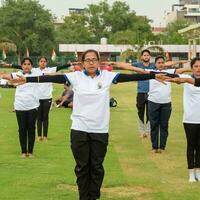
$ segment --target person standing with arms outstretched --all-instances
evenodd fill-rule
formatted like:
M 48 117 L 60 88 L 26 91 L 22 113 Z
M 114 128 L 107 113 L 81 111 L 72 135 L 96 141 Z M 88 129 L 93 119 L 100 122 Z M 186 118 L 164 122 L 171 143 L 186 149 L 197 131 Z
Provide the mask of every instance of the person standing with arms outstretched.
M 166 78 L 162 75 L 158 74 L 122 74 L 114 72 L 109 72 L 105 70 L 101 71 L 100 68 L 100 58 L 98 52 L 92 49 L 91 49 L 84 52 L 82 56 L 82 65 L 85 70 L 81 71 L 73 72 L 61 75 L 54 75 L 34 77 L 26 78 L 22 77 L 17 80 L 14 80 L 13 83 L 40 82 L 49 82 L 64 83 L 69 82 L 72 86 L 74 92 L 73 109 L 71 117 L 72 121 L 71 132 L 71 147 L 76 164 L 75 171 L 79 193 L 79 200 L 95 200 L 100 198 L 100 190 L 104 176 L 104 170 L 103 163 L 107 150 L 110 113 L 109 100 L 109 92 L 110 86 L 114 83 L 152 79 L 152 78 L 161 79 Z
M 176 78 L 169 80 L 169 81 L 180 84 L 180 83 L 184 83 L 183 85 L 184 89 L 183 98 L 183 105 L 184 109 L 183 120 L 183 124 L 186 136 L 187 144 L 187 150 L 186 152 L 187 162 L 189 173 L 189 182 L 193 182 L 200 181 L 200 87 L 199 89 L 200 83 L 200 58 L 196 57 L 191 60 L 191 63 L 192 75 L 180 75 L 180 78 Z
M 19 138 L 21 149 L 21 154 L 22 158 L 29 157 L 33 157 L 33 151 L 35 139 L 35 127 L 37 115 L 37 110 L 39 106 L 38 84 L 32 83 L 25 83 L 27 84 L 17 86 L 16 88 L 14 104 L 14 108 L 16 112 L 16 115 L 18 124 Z M 38 73 L 32 71 L 32 60 L 29 58 L 24 58 L 21 62 L 22 71 L 20 71 L 15 73 L 7 74 L 0 74 L 1 78 L 9 80 L 18 76 L 26 77 L 31 76 L 38 76 Z
M 49 120 L 49 113 L 52 102 L 53 83 L 40 83 L 38 86 L 38 90 L 40 101 L 39 99 L 40 104 L 38 110 L 37 122 L 37 126 L 38 140 L 40 141 L 44 139 L 44 141 L 47 141 L 48 134 Z M 71 66 L 71 64 L 67 64 L 54 67 L 49 67 L 47 66 L 48 62 L 47 58 L 44 56 L 42 56 L 38 58 L 38 66 L 37 68 L 33 68 L 32 71 L 41 75 L 55 73 L 60 70 L 65 69 L 66 69 Z M 22 66 L 15 64 L 3 64 L 4 67 L 9 67 L 19 69 L 23 68 L 22 67 Z

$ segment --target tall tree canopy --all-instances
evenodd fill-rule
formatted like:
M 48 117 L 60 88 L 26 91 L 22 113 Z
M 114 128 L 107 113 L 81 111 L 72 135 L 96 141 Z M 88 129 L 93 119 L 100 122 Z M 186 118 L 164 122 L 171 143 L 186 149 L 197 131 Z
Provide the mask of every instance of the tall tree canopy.
M 91 43 L 89 42 L 99 43 L 101 37 L 107 37 L 109 41 L 117 44 L 123 42 L 123 40 L 126 44 L 128 40 L 133 43 L 140 43 L 145 41 L 152 37 L 151 28 L 149 24 L 150 20 L 144 17 L 140 16 L 136 16 L 135 12 L 130 10 L 130 8 L 126 2 L 116 1 L 111 5 L 106 0 L 101 2 L 98 4 L 89 4 L 85 11 L 79 14 L 68 16 L 65 19 L 65 24 L 59 29 L 58 38 L 58 42 L 63 40 L 69 43 Z M 120 35 L 120 40 L 113 36 L 117 36 Z M 73 39 L 70 35 L 74 35 Z M 130 38 L 126 38 L 128 35 Z M 125 33 L 123 37 L 123 32 Z M 131 37 L 131 33 L 133 34 Z
M 55 37 L 53 21 L 53 17 L 49 11 L 44 9 L 44 7 L 40 5 L 38 1 L 30 0 L 6 0 L 4 4 L 0 9 L 0 38 L 6 38 L 14 43 L 17 47 L 18 55 L 23 55 L 27 46 L 32 54 L 45 54 L 50 52 L 54 44 Z

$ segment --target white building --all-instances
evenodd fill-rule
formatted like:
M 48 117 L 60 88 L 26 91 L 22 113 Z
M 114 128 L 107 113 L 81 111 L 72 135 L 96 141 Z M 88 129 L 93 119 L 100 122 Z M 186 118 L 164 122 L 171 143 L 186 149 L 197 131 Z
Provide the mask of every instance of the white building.
M 186 19 L 189 23 L 194 24 L 199 23 L 200 21 L 200 0 L 180 0 L 179 3 L 180 4 L 176 4 L 172 5 L 172 11 L 168 13 L 167 12 L 166 20 L 166 24 L 168 24 L 177 20 Z

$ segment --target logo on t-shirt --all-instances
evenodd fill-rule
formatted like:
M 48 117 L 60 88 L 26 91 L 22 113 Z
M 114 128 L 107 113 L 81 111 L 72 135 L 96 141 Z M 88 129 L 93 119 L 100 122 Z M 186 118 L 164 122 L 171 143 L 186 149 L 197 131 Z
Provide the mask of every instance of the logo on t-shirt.
M 102 87 L 102 82 L 98 82 L 98 89 L 101 89 Z

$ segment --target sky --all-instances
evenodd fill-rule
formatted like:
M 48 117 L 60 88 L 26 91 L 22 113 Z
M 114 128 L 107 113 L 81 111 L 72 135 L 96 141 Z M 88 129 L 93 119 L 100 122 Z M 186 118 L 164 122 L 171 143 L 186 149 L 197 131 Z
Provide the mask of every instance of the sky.
M 148 18 L 153 20 L 153 26 L 165 26 L 165 21 L 164 17 L 167 12 L 171 11 L 171 5 L 176 4 L 180 1 L 178 0 L 126 0 L 122 1 L 125 2 L 129 5 L 131 10 L 135 10 L 137 15 L 143 15 L 148 17 Z M 95 4 L 101 2 L 98 0 L 39 0 L 40 4 L 44 5 L 47 9 L 51 10 L 54 15 L 58 17 L 61 17 L 67 14 L 68 14 L 68 9 L 71 8 L 83 8 L 87 7 L 88 4 L 95 3 Z M 108 0 L 109 4 L 111 4 L 116 0 Z

